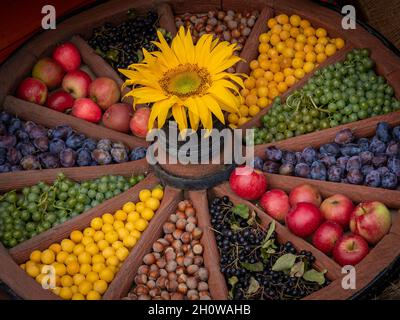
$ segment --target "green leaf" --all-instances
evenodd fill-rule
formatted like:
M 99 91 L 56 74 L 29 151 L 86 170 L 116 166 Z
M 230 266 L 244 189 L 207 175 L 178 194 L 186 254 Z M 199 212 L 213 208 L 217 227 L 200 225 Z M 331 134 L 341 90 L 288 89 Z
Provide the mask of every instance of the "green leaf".
M 315 282 L 321 285 L 325 283 L 325 278 L 324 274 L 328 271 L 324 270 L 323 272 L 318 272 L 318 271 L 314 269 L 310 269 L 304 273 L 303 277 L 306 281 Z
M 276 221 L 272 221 L 269 225 L 269 229 L 268 230 L 265 238 L 264 241 L 268 241 L 270 238 L 272 234 L 275 230 L 276 225 L 275 222 Z
M 235 232 L 242 230 L 242 229 L 238 224 L 234 223 L 232 224 L 231 225 L 231 230 Z
M 295 263 L 291 269 L 290 272 L 290 276 L 293 276 L 301 278 L 304 274 L 305 268 L 305 263 L 302 261 L 298 261 L 300 262 Z
M 251 296 L 252 295 L 257 292 L 260 288 L 260 286 L 257 280 L 252 277 L 251 276 L 249 286 L 247 291 L 247 295 Z
M 241 266 L 246 269 L 253 272 L 260 272 L 264 270 L 264 266 L 262 262 L 252 263 L 250 263 L 240 262 Z
M 252 226 L 252 225 L 256 224 L 257 220 L 256 219 L 256 213 L 253 211 L 251 214 L 250 218 L 247 220 L 247 224 L 250 226 Z
M 273 271 L 281 271 L 290 270 L 293 266 L 295 263 L 296 257 L 294 254 L 288 253 L 279 257 L 275 263 L 272 268 Z
M 249 209 L 246 205 L 242 204 L 239 204 L 234 207 L 233 207 L 232 211 L 234 214 L 239 216 L 245 219 L 248 219 L 249 215 Z
M 268 240 L 262 244 L 262 248 L 266 249 L 271 248 L 276 248 L 275 241 L 274 239 L 270 239 Z
M 233 276 L 228 279 L 228 282 L 231 286 L 231 288 L 229 292 L 229 297 L 232 298 L 233 298 L 233 293 L 235 286 L 238 282 L 238 278 L 235 276 Z
M 260 249 L 261 253 L 261 256 L 264 262 L 267 262 L 271 256 L 271 255 L 275 253 L 277 251 L 273 248 L 272 247 L 268 248 L 262 248 Z

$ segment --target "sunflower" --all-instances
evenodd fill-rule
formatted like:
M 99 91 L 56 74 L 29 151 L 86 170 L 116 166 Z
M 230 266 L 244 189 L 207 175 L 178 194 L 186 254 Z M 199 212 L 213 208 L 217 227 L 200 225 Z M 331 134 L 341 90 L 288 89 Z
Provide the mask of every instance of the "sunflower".
M 212 114 L 220 121 L 225 124 L 223 110 L 232 113 L 238 113 L 240 104 L 242 100 L 237 85 L 243 87 L 243 81 L 240 74 L 233 74 L 225 71 L 242 59 L 234 54 L 238 46 L 225 41 L 221 42 L 208 34 L 203 35 L 194 46 L 190 32 L 181 27 L 178 33 L 169 47 L 161 32 L 157 31 L 159 42 L 154 42 L 160 51 L 150 52 L 143 49 L 143 60 L 139 63 L 130 65 L 127 69 L 118 70 L 128 78 L 123 86 L 132 86 L 132 90 L 125 95 L 133 97 L 134 105 L 152 103 L 152 108 L 148 124 L 149 130 L 153 127 L 156 120 L 159 128 L 163 127 L 168 117 L 172 116 L 177 123 L 180 131 L 188 128 L 188 118 L 190 123 L 190 128 L 196 131 L 200 124 L 207 130 L 211 130 L 213 126 Z

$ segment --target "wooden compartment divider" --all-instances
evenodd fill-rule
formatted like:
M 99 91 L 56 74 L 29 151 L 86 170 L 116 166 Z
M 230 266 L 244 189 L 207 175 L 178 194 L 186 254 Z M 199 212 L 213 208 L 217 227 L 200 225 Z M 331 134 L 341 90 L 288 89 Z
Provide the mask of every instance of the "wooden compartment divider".
M 164 28 L 167 32 L 169 32 L 174 36 L 176 35 L 177 31 L 176 24 L 175 26 L 175 21 L 171 7 L 169 3 L 163 2 L 157 6 L 157 10 L 159 19 L 159 23 L 160 27 Z
M 293 234 L 283 225 L 272 218 L 256 205 L 251 202 L 241 198 L 235 194 L 233 192 L 230 188 L 228 183 L 224 183 L 214 188 L 213 191 L 217 197 L 221 197 L 225 195 L 228 196 L 235 205 L 240 204 L 244 204 L 252 210 L 256 212 L 257 216 L 261 219 L 261 223 L 264 228 L 267 228 L 272 221 L 275 221 L 276 225 L 275 229 L 277 233 L 278 242 L 283 243 L 289 241 L 299 250 L 304 250 L 311 251 L 316 259 L 315 266 L 319 271 L 327 270 L 326 276 L 331 280 L 338 279 L 341 275 L 340 267 L 337 263 L 303 239 L 298 237 Z M 270 183 L 270 187 L 275 188 L 275 186 Z

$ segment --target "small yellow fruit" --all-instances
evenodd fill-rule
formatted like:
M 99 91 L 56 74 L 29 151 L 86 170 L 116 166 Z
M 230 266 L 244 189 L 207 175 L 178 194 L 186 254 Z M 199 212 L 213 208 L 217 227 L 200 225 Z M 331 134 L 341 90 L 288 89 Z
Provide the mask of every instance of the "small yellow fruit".
M 97 291 L 100 294 L 104 294 L 107 289 L 108 285 L 107 282 L 101 279 L 100 279 L 95 282 L 94 282 L 93 286 L 93 290 Z
M 84 294 L 83 296 L 81 293 L 74 293 L 71 299 L 72 300 L 85 300 Z
M 81 274 L 77 273 L 79 274 L 75 274 L 73 277 L 74 284 L 77 286 L 79 286 L 80 283 L 85 280 L 85 276 Z
M 73 278 L 69 275 L 65 275 L 61 277 L 61 283 L 62 287 L 71 287 L 73 284 Z
M 70 262 L 67 266 L 67 273 L 72 276 L 76 275 L 79 272 L 80 268 L 79 263 L 75 261 Z
M 157 199 L 161 201 L 163 197 L 164 193 L 162 188 L 158 187 L 159 188 L 154 188 L 151 193 L 151 195 L 152 197 Z M 133 209 L 132 211 L 134 211 Z
M 123 210 L 117 210 L 115 213 L 114 218 L 119 221 L 125 221 L 127 218 L 127 213 Z
M 57 243 L 53 243 L 53 244 L 49 246 L 49 250 L 51 250 L 56 254 L 58 254 L 61 250 L 61 245 Z
M 99 273 L 105 268 L 106 268 L 105 263 L 94 263 L 92 267 L 92 271 Z
M 62 299 L 66 300 L 70 300 L 71 299 L 73 295 L 71 289 L 67 287 L 64 287 L 60 289 L 59 295 Z
M 127 219 L 128 222 L 132 222 L 133 223 L 140 218 L 140 216 L 139 212 L 134 211 L 134 212 L 129 213 Z
M 36 281 L 37 282 L 42 285 L 45 279 L 46 275 L 41 273 L 40 274 L 39 273 L 35 279 Z M 57 278 L 56 280 L 56 285 L 57 283 Z
M 79 272 L 84 275 L 86 276 L 90 271 L 92 271 L 91 265 L 89 264 L 83 264 L 80 266 L 80 270 Z
M 79 290 L 77 285 L 72 285 L 70 288 L 73 294 L 79 293 L 78 292 Z
M 78 289 L 79 287 L 79 292 L 83 295 L 87 295 L 92 289 L 92 283 L 86 280 L 85 280 L 80 283 Z
M 114 230 L 117 230 L 121 228 L 124 228 L 124 224 L 125 225 L 123 221 L 119 220 L 116 220 L 113 225 Z
M 56 295 L 59 296 L 61 289 L 60 287 L 56 287 L 50 290 Z
M 113 247 L 109 246 L 110 247 L 105 248 L 102 252 L 103 257 L 106 259 L 110 257 L 111 256 L 115 255 L 115 249 Z
M 34 262 L 39 263 L 41 262 L 41 251 L 37 250 L 35 250 L 31 252 L 30 256 L 30 260 Z
M 145 206 L 145 203 L 143 202 L 138 202 L 136 205 L 136 211 L 140 213 L 144 210 Z
M 86 227 L 88 228 L 85 228 L 83 233 L 84 235 L 84 236 L 92 238 L 94 235 L 96 230 L 90 227 Z
M 66 274 L 67 270 L 66 266 L 64 264 L 60 263 L 56 263 L 53 265 L 55 270 L 56 275 L 60 276 L 64 276 Z
M 92 256 L 92 262 L 93 264 L 100 263 L 104 263 L 105 259 L 104 258 L 101 254 L 96 254 Z
M 119 248 L 124 246 L 122 241 L 118 241 L 120 240 L 116 241 L 112 244 L 112 247 L 115 249 L 113 250 L 117 250 Z
M 91 262 L 91 255 L 87 252 L 85 251 L 80 254 L 79 253 L 78 260 L 80 264 L 90 264 Z
M 128 202 L 123 205 L 122 210 L 128 214 L 131 212 L 135 211 L 135 204 L 132 202 Z
M 77 256 L 83 252 L 85 251 L 85 246 L 81 243 L 77 244 L 74 248 L 73 253 Z
M 119 260 L 117 256 L 114 255 L 107 258 L 106 262 L 107 266 L 117 266 L 119 264 Z
M 28 265 L 30 266 L 26 267 L 26 273 L 33 278 L 35 278 L 40 274 L 40 270 L 38 266 L 36 265 Z
M 114 222 L 112 224 L 106 223 L 102 226 L 102 231 L 104 234 L 110 231 L 114 230 L 113 224 Z
M 93 283 L 98 280 L 99 280 L 99 276 L 97 272 L 91 271 L 86 275 L 86 280 L 92 283 Z
M 131 235 L 138 240 L 139 240 L 141 236 L 141 232 L 140 231 L 135 229 L 136 230 L 134 230 L 129 234 Z
M 129 231 L 130 233 L 133 229 L 134 231 L 135 226 L 134 228 L 134 223 L 130 222 L 127 222 L 125 225 L 125 229 Z
M 114 217 L 110 213 L 106 213 L 102 215 L 102 219 L 104 224 L 110 224 L 112 225 L 114 221 Z
M 118 233 L 115 231 L 110 231 L 105 234 L 105 240 L 110 244 L 111 244 L 116 241 L 118 240 Z
M 152 209 L 154 211 L 158 209 L 160 205 L 160 201 L 158 199 L 154 198 L 149 198 L 145 203 L 146 207 Z
M 135 223 L 135 228 L 140 231 L 144 231 L 147 227 L 148 223 L 147 220 L 140 218 L 142 219 L 137 220 Z
M 127 258 L 129 254 L 129 250 L 126 248 L 124 247 L 120 247 L 122 248 L 117 249 L 116 254 L 117 258 L 122 262 Z
M 71 263 L 72 262 L 78 262 L 77 256 L 74 254 L 69 254 L 64 263 L 67 265 Z
M 103 225 L 103 221 L 102 218 L 96 217 L 97 218 L 92 219 L 90 226 L 95 230 L 99 230 L 101 229 Z
M 109 246 L 109 243 L 105 240 L 100 240 L 97 244 L 98 247 L 100 251 L 102 251 Z
M 128 236 L 123 239 L 123 245 L 129 248 L 131 248 L 136 244 L 137 240 L 136 238 L 131 235 Z
M 99 230 L 100 231 L 96 231 L 95 236 L 94 234 L 93 239 L 96 243 L 97 242 L 101 240 L 103 240 L 105 235 L 103 231 Z
M 139 196 L 140 201 L 144 202 L 149 198 L 151 197 L 151 191 L 147 189 L 144 189 L 140 191 Z
M 114 272 L 109 268 L 106 268 L 102 271 L 101 271 L 99 275 L 101 279 L 109 283 L 113 280 L 114 276 Z
M 75 231 L 72 231 L 70 235 L 70 239 L 75 243 L 80 243 L 82 240 L 83 236 L 82 232 L 78 230 L 73 230 Z
M 124 228 L 121 228 L 117 230 L 119 240 L 121 240 L 122 241 L 125 237 L 129 235 L 129 231 L 128 230 Z
M 53 251 L 48 249 L 47 249 L 43 251 L 41 255 L 41 259 L 42 263 L 48 265 L 52 264 L 55 260 L 55 255 Z
M 92 290 L 87 294 L 86 299 L 89 300 L 101 300 L 101 295 L 96 291 Z
M 67 252 L 70 253 L 72 252 L 75 245 L 73 241 L 69 239 L 63 239 L 61 242 L 61 244 L 62 250 Z
M 98 247 L 95 243 L 92 243 L 88 244 L 85 248 L 85 249 L 89 254 L 93 256 L 94 255 L 98 253 L 99 252 L 99 248 Z

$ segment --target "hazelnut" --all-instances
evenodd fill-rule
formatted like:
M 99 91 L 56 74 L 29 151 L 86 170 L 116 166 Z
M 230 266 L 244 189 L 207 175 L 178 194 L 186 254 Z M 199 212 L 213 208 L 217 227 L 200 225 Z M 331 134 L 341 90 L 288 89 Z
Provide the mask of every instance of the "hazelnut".
M 180 293 L 184 294 L 184 296 L 187 292 L 188 288 L 186 284 L 184 283 L 180 283 L 178 286 L 177 292 L 178 291 Z
M 167 281 L 166 282 L 166 289 L 170 292 L 175 292 L 177 290 L 178 286 L 178 282 L 175 280 L 169 280 Z
M 183 232 L 181 229 L 176 229 L 173 233 L 174 238 L 178 240 L 178 238 L 179 240 Z
M 213 18 L 208 19 L 207 23 L 212 26 L 216 26 L 218 22 L 216 18 L 212 17 Z
M 168 291 L 163 290 L 160 295 L 163 300 L 170 300 L 170 293 L 169 295 Z
M 178 219 L 177 215 L 175 214 L 171 214 L 169 218 L 169 221 L 173 223 L 177 223 L 176 222 Z
M 199 294 L 200 300 L 211 300 L 211 297 L 208 291 L 200 291 Z
M 151 300 L 151 299 L 150 295 L 144 294 L 143 295 L 139 295 L 138 298 L 138 300 Z
M 190 250 L 191 247 L 190 244 L 183 244 L 181 249 L 182 249 L 183 252 L 186 253 Z
M 136 290 L 136 294 L 140 296 L 141 295 L 147 295 L 149 290 L 148 287 L 142 284 L 140 285 L 139 285 L 135 288 Z
M 166 234 L 164 237 L 165 240 L 169 242 L 167 243 L 171 243 L 175 240 L 172 234 Z
M 187 268 L 187 273 L 190 275 L 194 275 L 195 273 L 199 271 L 199 266 L 195 265 L 191 264 L 193 265 L 189 265 Z
M 182 246 L 182 242 L 181 241 L 177 239 L 178 240 L 174 240 L 171 246 L 172 246 L 172 247 L 176 252 L 181 251 Z
M 186 268 L 187 267 L 193 264 L 193 260 L 195 260 L 191 257 L 185 256 L 184 261 L 183 259 L 183 264 Z
M 184 266 L 184 257 L 182 256 L 180 256 L 176 258 L 177 265 L 180 266 Z
M 184 230 L 187 223 L 186 219 L 179 219 L 176 223 L 176 228 L 182 230 Z
M 186 282 L 188 277 L 187 276 L 186 274 L 181 274 L 178 276 L 178 280 L 177 278 L 178 283 L 184 283 Z
M 165 246 L 163 247 L 167 247 L 169 244 L 169 243 L 165 238 L 161 238 L 157 240 L 159 242 Z
M 155 242 L 154 242 L 152 247 L 153 251 L 158 252 L 162 252 L 164 249 L 164 245 L 158 241 L 157 241 Z
M 171 300 L 182 300 L 184 299 L 184 295 L 183 294 L 178 292 L 174 292 L 171 296 Z
M 202 254 L 203 250 L 203 246 L 201 244 L 197 244 L 193 246 L 193 250 L 194 254 L 198 255 Z
M 187 287 L 190 289 L 196 289 L 198 285 L 198 282 L 195 277 L 191 276 L 193 277 L 188 277 L 186 283 Z
M 198 227 L 196 227 L 192 232 L 192 239 L 197 240 L 199 240 L 201 237 L 203 233 L 202 229 Z
M 186 207 L 185 213 L 188 218 L 190 217 L 194 217 L 196 213 L 195 209 L 192 207 L 188 207 L 187 209 Z
M 173 248 L 171 247 L 170 247 L 165 251 L 165 255 L 164 256 L 167 261 L 175 260 L 176 258 L 176 253 L 175 253 Z M 171 250 L 168 250 L 169 249 Z
M 241 32 L 243 36 L 247 37 L 251 33 L 251 29 L 249 27 L 245 27 Z
M 140 274 L 142 275 L 137 275 L 135 278 L 135 282 L 137 285 L 142 284 L 146 284 L 147 282 L 147 276 L 144 274 Z
M 149 267 L 146 265 L 141 265 L 138 269 L 138 274 L 147 274 L 149 271 Z
M 204 281 L 201 281 L 199 282 L 197 287 L 198 291 L 207 291 L 209 287 L 208 288 L 208 283 Z
M 186 202 L 184 201 L 180 201 L 178 204 L 178 210 L 182 212 L 184 212 L 186 208 Z
M 247 26 L 252 27 L 254 26 L 255 22 L 255 18 L 249 18 L 247 21 Z
M 237 28 L 238 27 L 238 23 L 236 21 L 232 20 L 229 20 L 227 24 L 229 29 L 232 30 Z
M 182 243 L 186 244 L 189 243 L 190 243 L 191 239 L 191 234 L 188 232 L 183 232 L 180 239 L 181 239 Z
M 238 29 L 234 29 L 231 31 L 232 37 L 237 38 L 241 37 L 239 36 L 241 35 L 239 30 Z
M 164 269 L 160 269 L 159 272 L 160 276 L 163 277 L 167 277 L 168 276 L 168 272 Z
M 187 295 L 188 299 L 191 300 L 198 300 L 199 298 L 198 291 L 196 290 L 190 289 L 192 290 L 188 290 Z
M 156 286 L 162 289 L 166 288 L 165 287 L 166 281 L 167 279 L 164 277 L 159 277 L 156 281 Z
M 166 264 L 166 262 L 164 258 L 160 258 L 162 259 L 158 259 L 156 263 L 157 265 L 160 269 L 164 268 Z
M 200 266 L 203 265 L 204 261 L 203 257 L 198 255 L 196 255 L 193 260 L 193 264 Z
M 156 280 L 159 276 L 159 272 L 158 270 L 156 271 L 151 271 L 149 274 L 149 278 L 153 280 Z
M 169 279 L 167 280 L 173 281 L 171 280 L 176 280 L 178 276 L 177 275 L 177 274 L 173 272 L 169 272 L 167 278 Z
M 217 17 L 219 20 L 223 20 L 225 16 L 225 12 L 223 11 L 218 11 Z
M 186 231 L 190 233 L 195 229 L 196 225 L 193 223 L 187 223 L 185 228 L 185 232 Z
M 146 265 L 150 265 L 154 263 L 155 263 L 156 259 L 154 255 L 151 253 L 149 253 L 144 256 L 143 261 Z
M 176 270 L 177 266 L 177 265 L 176 261 L 172 260 L 171 261 L 167 261 L 169 262 L 165 265 L 167 266 L 165 267 L 168 272 L 174 272 Z
M 157 283 L 153 280 L 148 280 L 146 284 L 149 289 L 151 289 L 155 288 L 156 284 Z
M 186 216 L 184 212 L 179 211 L 179 212 L 176 213 L 176 214 L 178 218 L 178 220 L 181 219 L 186 219 Z
M 189 216 L 187 219 L 187 223 L 191 223 L 197 225 L 197 218 L 194 216 Z
M 203 281 L 207 281 L 208 279 L 208 270 L 205 268 L 201 268 L 199 269 L 197 274 L 200 280 Z
M 165 222 L 167 223 L 164 223 L 163 227 L 163 231 L 165 234 L 169 234 L 174 232 L 175 230 L 175 224 L 174 224 L 170 222 Z
M 180 274 L 184 274 L 185 272 L 185 267 L 183 266 L 178 266 L 176 269 L 176 273 L 179 277 Z

